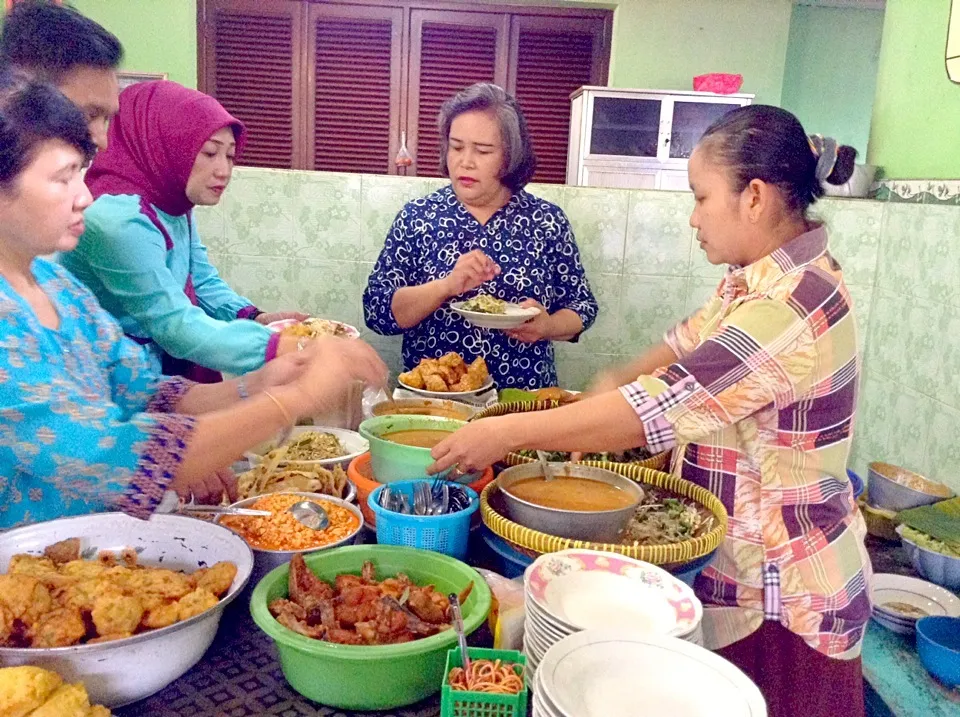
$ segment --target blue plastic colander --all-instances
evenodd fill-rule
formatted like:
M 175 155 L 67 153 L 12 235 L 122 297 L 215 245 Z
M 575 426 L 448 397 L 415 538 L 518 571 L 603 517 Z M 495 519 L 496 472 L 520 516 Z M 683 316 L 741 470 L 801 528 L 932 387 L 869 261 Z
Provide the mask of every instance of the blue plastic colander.
M 368 505 L 376 516 L 377 543 L 388 545 L 400 545 L 442 553 L 462 560 L 466 558 L 470 533 L 471 517 L 479 508 L 479 498 L 477 493 L 468 487 L 462 486 L 470 498 L 470 506 L 465 510 L 450 514 L 433 516 L 417 516 L 388 511 L 379 505 L 379 498 L 384 488 L 403 493 L 413 502 L 414 485 L 419 482 L 431 483 L 433 481 L 401 481 L 378 487 L 368 496 Z

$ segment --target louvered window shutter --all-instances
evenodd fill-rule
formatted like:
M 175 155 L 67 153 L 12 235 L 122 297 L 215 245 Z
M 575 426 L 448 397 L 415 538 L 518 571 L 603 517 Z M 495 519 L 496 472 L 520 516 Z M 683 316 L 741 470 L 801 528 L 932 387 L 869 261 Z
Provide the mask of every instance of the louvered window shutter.
M 246 125 L 248 136 L 246 147 L 240 159 L 241 164 L 254 166 L 292 168 L 303 167 L 306 147 L 303 134 L 304 98 L 302 76 L 303 42 L 302 5 L 291 3 L 264 3 L 257 0 L 214 0 L 205 4 L 205 40 L 207 48 L 204 89 L 218 99 L 225 108 Z
M 513 66 L 515 95 L 527 121 L 538 163 L 534 182 L 565 183 L 571 106 L 570 94 L 583 85 L 606 85 L 606 64 L 603 59 L 604 24 L 602 20 L 587 18 L 514 17 L 512 32 L 516 58 Z
M 508 39 L 508 16 L 482 13 L 454 13 L 415 10 L 411 14 L 413 41 L 410 66 L 409 118 L 408 126 L 413 128 L 410 150 L 415 158 L 415 169 L 418 176 L 439 176 L 440 150 L 437 119 L 442 103 L 459 91 L 477 82 L 493 82 L 506 86 Z
M 402 9 L 396 8 L 324 4 L 310 5 L 311 59 L 314 69 L 311 122 L 312 153 L 309 165 L 312 169 L 383 174 L 390 172 L 399 144 Z

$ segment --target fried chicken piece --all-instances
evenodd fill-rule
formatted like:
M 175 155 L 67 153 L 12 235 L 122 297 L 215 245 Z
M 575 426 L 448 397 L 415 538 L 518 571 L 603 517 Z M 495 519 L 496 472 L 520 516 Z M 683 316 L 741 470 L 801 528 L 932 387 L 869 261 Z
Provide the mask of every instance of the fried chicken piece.
M 364 586 L 373 581 L 362 575 L 358 576 L 349 574 L 342 574 L 335 577 L 334 587 L 335 593 L 340 593 L 351 588 Z
M 304 606 L 306 596 L 311 596 L 319 600 L 328 600 L 334 598 L 334 590 L 330 585 L 319 578 L 308 568 L 301 554 L 297 553 L 291 560 L 288 581 L 288 588 L 290 599 Z
M 57 564 L 63 564 L 79 560 L 81 556 L 81 542 L 79 538 L 69 538 L 46 547 L 44 551 L 44 556 L 48 558 L 53 562 Z
M 392 597 L 398 600 L 402 597 L 406 589 L 411 587 L 412 583 L 406 575 L 399 572 L 395 578 L 389 578 L 380 583 L 380 590 L 383 595 Z
M 57 673 L 34 666 L 20 666 L 0 669 L 0 714 L 9 717 L 25 717 L 41 706 L 64 682 Z
M 140 600 L 136 597 L 119 594 L 106 594 L 98 596 L 95 600 L 91 615 L 94 624 L 98 635 L 103 636 L 115 634 L 133 633 L 140 624 L 144 614 L 144 609 Z
M 372 584 L 376 582 L 376 572 L 375 567 L 372 562 L 368 560 L 363 563 L 361 571 L 361 577 L 363 581 Z
M 182 598 L 178 602 L 178 615 L 179 621 L 184 621 L 194 616 L 198 615 L 215 606 L 220 602 L 217 596 L 203 588 L 198 588 Z
M 278 623 L 297 633 L 313 639 L 321 640 L 325 638 L 328 629 L 321 625 L 309 625 L 303 620 L 297 618 L 293 613 L 287 612 L 283 612 L 275 616 Z
M 417 367 L 408 372 L 402 373 L 398 377 L 400 382 L 411 388 L 420 389 L 424 389 L 424 380 L 419 367 Z
M 198 570 L 193 576 L 197 587 L 205 589 L 219 597 L 228 592 L 237 574 L 237 566 L 229 562 L 219 562 L 211 567 Z
M 421 374 L 425 380 L 428 375 L 437 375 L 439 372 L 440 362 L 436 359 L 421 359 L 419 366 Z
M 367 644 L 363 637 L 353 630 L 349 630 L 333 628 L 326 630 L 326 639 L 330 642 L 348 645 L 362 645 Z
M 278 620 L 280 615 L 286 613 L 298 620 L 306 621 L 306 610 L 300 605 L 288 599 L 279 598 L 271 602 L 268 606 L 268 611 Z
M 440 364 L 456 370 L 461 367 L 465 367 L 465 362 L 461 355 L 455 352 L 449 352 L 438 360 Z
M 65 684 L 56 689 L 46 702 L 29 714 L 29 717 L 86 717 L 90 709 L 89 699 L 83 683 Z
M 431 624 L 438 624 L 443 623 L 446 619 L 446 609 L 432 599 L 431 594 L 433 591 L 432 587 L 428 588 L 415 588 L 410 591 L 407 604 L 412 612 L 419 618 Z
M 32 576 L 19 574 L 0 575 L 0 602 L 12 613 L 13 617 L 20 620 L 29 628 L 45 613 L 51 610 L 53 606 L 53 601 L 49 591 L 38 579 Z
M 87 627 L 80 612 L 72 608 L 58 608 L 43 615 L 33 626 L 30 631 L 31 647 L 40 648 L 65 647 L 79 643 L 87 634 Z
M 437 374 L 432 374 L 424 377 L 424 388 L 429 391 L 441 393 L 444 392 L 450 392 L 447 384 L 442 376 Z

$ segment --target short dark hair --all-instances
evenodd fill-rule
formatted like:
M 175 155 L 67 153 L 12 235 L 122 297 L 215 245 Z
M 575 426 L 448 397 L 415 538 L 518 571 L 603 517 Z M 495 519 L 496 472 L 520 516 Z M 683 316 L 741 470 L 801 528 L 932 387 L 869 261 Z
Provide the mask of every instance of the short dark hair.
M 496 117 L 504 145 L 505 165 L 500 181 L 514 192 L 518 191 L 531 181 L 536 169 L 536 158 L 526 121 L 515 99 L 498 86 L 487 83 L 477 83 L 461 91 L 442 104 L 438 119 L 438 126 L 441 146 L 440 159 L 440 170 L 443 176 L 449 176 L 447 161 L 450 128 L 454 119 L 464 113 L 474 111 L 489 111 Z
M 93 67 L 103 69 L 116 69 L 123 59 L 123 48 L 118 38 L 98 24 L 71 8 L 52 4 L 43 0 L 32 0 L 16 5 L 5 21 L 0 39 L 0 59 L 37 75 L 40 79 L 56 82 L 73 69 L 80 67 Z
M 819 175 L 830 184 L 839 185 L 848 181 L 852 175 L 857 151 L 852 147 L 833 144 L 837 149 L 833 166 L 820 164 L 826 170 L 818 173 L 819 159 L 800 121 L 790 112 L 777 107 L 762 105 L 749 105 L 732 111 L 719 118 L 705 132 L 700 143 L 711 158 L 730 171 L 736 191 L 742 192 L 755 178 L 779 187 L 789 209 L 802 216 L 825 193 Z M 831 162 L 834 158 L 824 157 L 824 162 Z
M 96 150 L 89 133 L 86 119 L 81 110 L 52 85 L 39 82 L 11 67 L 0 68 L 0 190 L 9 191 L 25 168 L 33 161 L 40 145 L 49 140 L 60 140 L 77 149 L 87 161 L 91 160 Z

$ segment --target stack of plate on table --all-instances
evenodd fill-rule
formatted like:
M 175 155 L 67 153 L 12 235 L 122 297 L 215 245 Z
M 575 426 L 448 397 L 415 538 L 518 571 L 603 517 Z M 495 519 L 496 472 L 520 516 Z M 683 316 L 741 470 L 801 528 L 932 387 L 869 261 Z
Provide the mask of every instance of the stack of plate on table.
M 548 650 L 533 679 L 533 717 L 635 717 L 639 715 L 670 717 L 767 717 L 766 705 L 761 693 L 751 680 L 732 664 L 704 648 L 676 638 L 632 632 L 622 629 L 602 629 L 575 633 L 558 642 Z
M 540 556 L 524 573 L 525 609 L 524 651 L 531 673 L 536 670 L 552 646 L 567 637 L 585 630 L 609 628 L 656 636 L 668 636 L 699 644 L 702 638 L 700 627 L 703 614 L 702 605 L 689 586 L 657 566 L 616 554 L 582 549 L 571 549 Z
M 872 618 L 881 625 L 897 633 L 905 635 L 914 635 L 917 620 L 923 617 L 932 616 L 960 617 L 960 599 L 948 590 L 932 583 L 916 578 L 893 574 L 874 574 L 871 584 L 871 597 L 873 604 Z

